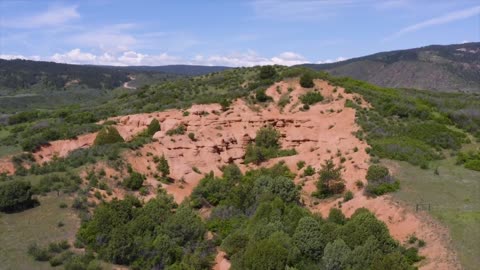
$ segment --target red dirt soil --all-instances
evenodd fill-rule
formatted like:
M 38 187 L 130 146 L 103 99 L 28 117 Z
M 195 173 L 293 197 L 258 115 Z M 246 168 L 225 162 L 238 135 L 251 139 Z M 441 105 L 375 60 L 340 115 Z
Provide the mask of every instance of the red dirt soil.
M 242 164 L 246 145 L 255 138 L 256 131 L 262 126 L 273 125 L 282 135 L 280 140 L 283 148 L 295 148 L 299 155 L 272 159 L 261 166 L 270 166 L 282 160 L 291 170 L 299 175 L 295 180 L 297 184 L 302 184 L 302 200 L 310 210 L 326 216 L 330 208 L 337 207 L 342 198 L 327 200 L 317 200 L 310 195 L 315 191 L 316 176 L 302 178 L 303 170 L 297 171 L 296 163 L 302 160 L 316 169 L 327 159 L 332 158 L 336 164 L 342 164 L 347 189 L 354 193 L 354 199 L 342 204 L 342 210 L 348 217 L 358 208 L 365 207 L 372 211 L 380 220 L 385 222 L 394 238 L 403 243 L 409 235 L 414 234 L 428 243 L 419 253 L 427 258 L 418 265 L 423 269 L 460 269 L 456 254 L 449 249 L 448 231 L 428 217 L 423 217 L 385 196 L 370 199 L 364 196 L 362 190 L 357 189 L 355 182 L 359 180 L 366 183 L 365 177 L 370 158 L 365 149 L 369 146 L 364 142 L 356 138 L 354 134 L 359 128 L 355 122 L 355 110 L 344 106 L 346 99 L 362 99 L 354 94 L 345 93 L 344 89 L 331 86 L 326 81 L 315 80 L 315 88 L 325 97 L 324 101 L 311 106 L 308 111 L 302 111 L 299 96 L 314 89 L 303 89 L 295 79 L 275 83 L 265 92 L 274 99 L 266 107 L 250 104 L 243 100 L 236 100 L 227 111 L 222 112 L 219 104 L 195 105 L 188 109 L 190 113 L 187 117 L 179 110 L 116 117 L 109 119 L 117 122 L 116 127 L 124 138 L 128 140 L 146 128 L 154 117 L 161 123 L 161 130 L 154 135 L 154 142 L 145 145 L 137 150 L 124 152 L 124 158 L 135 170 L 147 176 L 146 184 L 153 193 L 160 185 L 179 202 L 189 196 L 204 174 L 213 171 L 215 175 L 221 175 L 221 167 L 232 162 L 238 164 L 241 170 L 245 171 L 257 166 Z M 34 154 L 39 163 L 50 160 L 54 156 L 64 156 L 74 149 L 91 146 L 96 134 L 86 134 L 75 140 L 56 141 Z M 170 175 L 175 181 L 170 184 L 161 183 L 154 177 L 157 172 L 153 157 L 165 155 L 170 166 Z M 217 255 L 215 269 L 229 269 L 229 263 L 221 252 Z M 167 136 L 165 132 L 182 124 L 187 128 L 184 135 Z M 282 110 L 277 104 L 282 95 L 290 95 L 290 102 Z M 195 134 L 195 140 L 191 140 L 187 135 L 191 132 Z M 118 190 L 118 198 L 124 194 Z M 362 100 L 362 106 L 369 106 Z M 341 163 L 342 156 L 346 161 Z

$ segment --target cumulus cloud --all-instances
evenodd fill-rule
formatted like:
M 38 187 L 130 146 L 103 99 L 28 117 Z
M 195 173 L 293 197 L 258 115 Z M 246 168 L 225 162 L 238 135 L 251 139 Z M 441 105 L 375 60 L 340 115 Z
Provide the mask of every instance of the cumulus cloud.
M 301 64 L 310 62 L 303 56 L 294 52 L 283 52 L 276 56 L 270 58 L 262 56 L 251 50 L 244 52 L 234 53 L 226 55 L 209 55 L 211 56 L 197 55 L 190 59 L 180 57 L 166 53 L 156 54 L 146 54 L 130 50 L 122 52 L 106 52 L 98 54 L 82 51 L 79 47 L 66 52 L 60 53 L 56 53 L 48 57 L 37 57 L 9 54 L 0 55 L 0 58 L 7 59 L 14 59 L 18 58 L 23 59 L 51 61 L 60 63 L 81 64 L 107 65 L 122 66 L 138 66 L 140 65 L 151 66 L 177 64 L 184 64 L 207 65 L 211 66 L 217 65 L 237 67 L 242 66 L 246 67 L 260 65 L 284 65 L 289 66 Z M 338 62 L 345 58 L 337 58 Z M 334 61 L 326 60 L 332 62 Z
M 206 57 L 202 55 L 198 55 L 192 60 L 192 64 L 211 65 L 236 66 L 244 66 L 269 65 L 286 65 L 288 66 L 300 64 L 309 62 L 306 58 L 299 54 L 292 52 L 284 52 L 276 56 L 269 58 L 261 56 L 254 51 L 250 50 L 243 53 L 234 53 L 226 55 L 215 55 Z
M 81 52 L 81 50 L 77 48 L 63 54 L 57 53 L 54 54 L 51 58 L 54 62 L 65 63 L 82 64 L 86 64 L 95 63 L 97 57 L 94 55 L 90 53 Z
M 181 59 L 171 55 L 164 53 L 157 55 L 151 55 L 139 53 L 131 50 L 120 53 L 116 53 L 106 52 L 102 54 L 96 55 L 88 52 L 84 52 L 77 48 L 65 53 L 55 53 L 53 56 L 44 58 L 46 60 L 62 63 L 79 64 L 111 65 L 120 66 L 156 65 L 160 65 L 177 64 L 181 62 Z

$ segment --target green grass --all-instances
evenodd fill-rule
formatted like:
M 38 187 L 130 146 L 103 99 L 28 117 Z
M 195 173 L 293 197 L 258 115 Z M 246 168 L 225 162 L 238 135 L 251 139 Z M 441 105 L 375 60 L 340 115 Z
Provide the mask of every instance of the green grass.
M 423 170 L 406 162 L 395 162 L 401 166 L 395 176 L 401 181 L 401 189 L 393 195 L 408 203 L 414 208 L 416 203 L 430 203 L 432 207 L 430 214 L 449 228 L 454 247 L 458 252 L 459 258 L 462 264 L 465 269 L 476 269 L 480 263 L 480 225 L 480 172 L 471 171 L 460 166 L 455 165 L 455 158 L 451 157 L 444 160 L 435 161 L 430 164 L 431 169 Z M 434 173 L 435 168 L 438 168 L 439 176 Z
M 16 154 L 20 152 L 21 152 L 21 148 L 17 146 L 7 145 L 0 145 L 0 158 L 10 155 Z
M 70 205 L 72 200 L 70 197 L 62 196 L 50 195 L 39 199 L 40 205 L 34 208 L 19 213 L 9 214 L 0 213 L 0 261 L 1 269 L 23 269 L 27 270 L 32 269 L 53 269 L 48 262 L 37 262 L 26 253 L 29 245 L 35 242 L 42 246 L 44 246 L 53 241 L 58 241 L 68 239 L 73 240 L 79 225 L 79 220 L 74 212 L 71 208 L 60 208 L 59 203 L 64 202 Z M 60 220 L 66 225 L 60 228 L 56 226 Z

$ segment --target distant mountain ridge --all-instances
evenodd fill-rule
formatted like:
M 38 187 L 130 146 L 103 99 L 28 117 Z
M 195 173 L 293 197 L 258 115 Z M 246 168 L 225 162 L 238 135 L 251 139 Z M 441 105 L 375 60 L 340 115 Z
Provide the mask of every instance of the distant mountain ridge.
M 123 67 L 115 66 L 79 65 L 41 61 L 37 61 L 17 59 L 10 60 L 0 59 L 0 89 L 28 89 L 33 87 L 49 89 L 62 89 L 74 85 L 78 85 L 85 86 L 92 89 L 112 89 L 120 86 L 125 82 L 130 81 L 129 74 L 143 73 L 151 75 L 155 74 L 169 78 L 173 75 L 186 76 L 197 76 L 215 72 L 219 72 L 230 68 L 231 67 L 217 66 L 179 65 L 153 66 L 127 66 Z
M 434 45 L 411 49 L 383 52 L 339 62 L 327 64 L 305 64 L 302 65 L 317 70 L 324 70 L 335 76 L 344 76 L 366 81 L 378 85 L 387 87 L 424 89 L 451 92 L 459 91 L 480 93 L 480 42 L 448 45 Z
M 120 67 L 120 69 L 131 71 L 144 72 L 146 71 L 151 72 L 161 72 L 171 74 L 190 76 L 196 76 L 203 75 L 211 73 L 223 71 L 227 69 L 231 69 L 233 67 L 219 66 L 212 66 L 190 65 L 166 65 L 164 66 L 134 66 Z M 118 66 L 113 68 L 119 68 Z

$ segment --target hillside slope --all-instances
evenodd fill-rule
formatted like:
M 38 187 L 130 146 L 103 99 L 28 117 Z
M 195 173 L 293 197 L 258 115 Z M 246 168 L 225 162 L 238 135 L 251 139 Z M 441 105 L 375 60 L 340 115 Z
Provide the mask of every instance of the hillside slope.
M 62 64 L 51 62 L 23 60 L 18 59 L 12 60 L 8 60 L 0 59 L 0 89 L 25 89 L 30 88 L 36 85 L 49 89 L 62 89 L 72 85 L 83 85 L 91 88 L 102 89 L 106 88 L 109 89 L 121 86 L 124 82 L 128 81 L 127 72 L 116 69 L 107 68 L 103 67 Z
M 260 167 L 252 164 L 246 164 L 245 157 L 249 143 L 255 140 L 255 134 L 259 128 L 270 125 L 280 132 L 282 149 L 295 149 L 297 153 L 289 156 L 274 158 L 263 163 L 261 167 L 272 167 L 279 162 L 283 162 L 296 176 L 294 181 L 299 187 L 302 202 L 313 212 L 327 216 L 331 208 L 340 208 L 349 218 L 358 208 L 366 207 L 388 226 L 392 236 L 402 244 L 414 233 L 429 244 L 419 252 L 427 258 L 422 263 L 423 269 L 457 269 L 458 263 L 454 253 L 448 248 L 448 239 L 443 236 L 443 228 L 400 206 L 389 197 L 368 198 L 363 191 L 356 183 L 360 179 L 365 179 L 370 158 L 366 150 L 369 146 L 365 140 L 361 140 L 354 135 L 360 129 L 355 122 L 356 109 L 345 106 L 347 100 L 358 100 L 365 109 L 369 106 L 359 95 L 347 92 L 342 88 L 334 86 L 325 81 L 316 80 L 314 88 L 325 97 L 325 101 L 312 105 L 307 111 L 300 106 L 300 100 L 305 93 L 312 91 L 301 87 L 296 78 L 275 83 L 266 90 L 266 94 L 272 98 L 273 102 L 265 104 L 250 104 L 244 100 L 235 100 L 225 112 L 219 104 L 195 105 L 185 111 L 177 110 L 121 116 L 107 119 L 113 122 L 122 136 L 129 141 L 144 130 L 153 119 L 158 119 L 162 129 L 155 133 L 152 141 L 137 148 L 125 151 L 120 157 L 132 169 L 145 177 L 143 184 L 146 193 L 130 192 L 116 182 L 126 172 L 117 169 L 108 162 L 101 162 L 87 166 L 81 174 L 85 183 L 90 183 L 88 194 L 89 201 L 99 203 L 94 194 L 101 194 L 104 200 L 109 201 L 115 198 L 123 199 L 128 194 L 133 194 L 144 200 L 149 200 L 155 197 L 159 189 L 171 194 L 178 204 L 190 196 L 205 177 L 203 173 L 212 172 L 216 175 L 222 175 L 222 169 L 229 164 L 236 164 L 243 173 Z M 317 176 L 306 174 L 307 167 L 298 169 L 299 162 L 303 162 L 317 171 L 321 170 L 322 161 L 331 159 L 337 164 L 342 164 L 342 173 L 347 189 L 354 193 L 354 199 L 344 203 L 342 197 L 335 197 L 325 200 L 315 198 L 311 195 L 316 189 Z M 80 136 L 76 139 L 51 142 L 34 153 L 34 159 L 40 164 L 54 160 L 59 157 L 66 157 L 77 149 L 95 147 L 93 143 L 95 133 Z M 170 182 L 159 181 L 155 157 L 165 157 L 170 165 Z M 105 171 L 104 181 L 110 194 L 90 182 L 88 174 L 97 171 Z M 182 125 L 185 129 L 184 134 L 169 135 L 168 131 L 175 129 Z M 282 96 L 288 96 L 290 101 L 283 107 L 278 105 Z M 191 132 L 194 136 L 186 135 Z
M 402 88 L 412 88 L 452 92 L 457 91 L 480 92 L 480 43 L 471 43 L 441 46 L 443 45 L 435 45 L 411 49 L 377 53 L 375 54 L 330 64 L 306 64 L 305 66 L 318 70 L 324 70 L 335 76 L 345 76 L 369 82 L 380 86 Z

